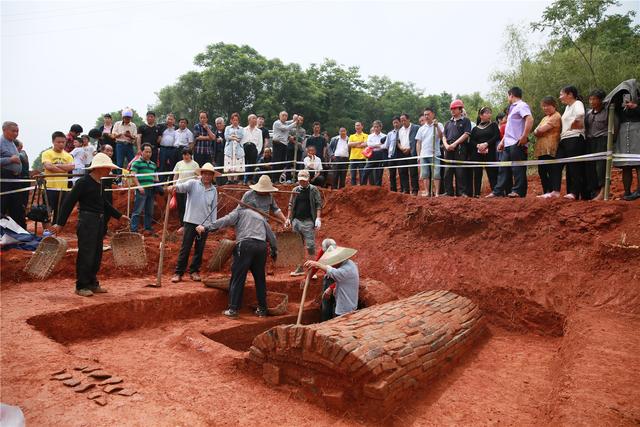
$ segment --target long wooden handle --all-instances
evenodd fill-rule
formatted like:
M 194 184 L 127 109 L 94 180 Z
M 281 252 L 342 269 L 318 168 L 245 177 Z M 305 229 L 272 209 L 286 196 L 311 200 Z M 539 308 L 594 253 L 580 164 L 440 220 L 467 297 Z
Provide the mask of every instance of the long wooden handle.
M 307 273 L 304 286 L 300 304 L 299 309 L 296 325 L 300 325 L 301 323 L 304 306 L 304 305 L 309 284 L 310 284 L 310 280 L 313 274 L 313 270 L 311 268 Z
M 159 287 L 161 286 L 161 282 L 163 269 L 163 262 L 165 249 L 165 245 L 167 232 L 170 208 L 170 199 L 171 195 L 170 193 L 167 199 L 165 210 L 164 220 L 162 234 L 160 251 L 158 268 L 156 282 L 156 286 Z
M 265 217 L 265 218 L 272 219 L 280 223 L 284 223 L 281 219 L 268 214 L 250 205 L 245 203 L 238 199 L 225 193 L 221 192 L 222 195 L 236 202 L 240 205 L 246 208 L 254 211 Z

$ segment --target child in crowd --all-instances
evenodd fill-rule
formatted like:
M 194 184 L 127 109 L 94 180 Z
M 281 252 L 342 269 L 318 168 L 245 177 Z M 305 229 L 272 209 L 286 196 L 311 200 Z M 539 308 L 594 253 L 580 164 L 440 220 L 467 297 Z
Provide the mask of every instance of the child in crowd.
M 87 152 L 82 145 L 83 144 L 82 140 L 76 138 L 73 142 L 74 148 L 70 153 L 74 160 L 75 167 L 72 172 L 75 175 L 84 174 L 84 169 L 87 165 Z M 75 183 L 79 177 L 73 177 L 71 182 Z

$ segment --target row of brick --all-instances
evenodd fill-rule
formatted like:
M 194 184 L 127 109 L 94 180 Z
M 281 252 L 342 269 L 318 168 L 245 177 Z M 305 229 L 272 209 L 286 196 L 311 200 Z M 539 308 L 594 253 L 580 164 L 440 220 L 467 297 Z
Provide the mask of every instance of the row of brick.
M 411 297 L 371 307 L 319 324 L 297 326 L 293 325 L 279 325 L 257 336 L 249 351 L 249 359 L 262 367 L 264 379 L 273 384 L 287 382 L 304 386 L 312 378 L 320 378 L 330 388 L 339 393 L 356 400 L 363 398 L 375 400 L 387 407 L 403 397 L 407 391 L 441 372 L 444 366 L 456 360 L 473 346 L 475 339 L 484 331 L 484 320 L 478 306 L 468 299 L 447 291 L 425 291 Z

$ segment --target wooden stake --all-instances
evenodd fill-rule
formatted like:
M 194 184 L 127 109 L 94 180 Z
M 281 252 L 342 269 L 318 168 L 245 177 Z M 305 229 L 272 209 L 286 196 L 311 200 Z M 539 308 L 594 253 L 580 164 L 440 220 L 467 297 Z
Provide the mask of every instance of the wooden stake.
M 147 285 L 153 287 L 161 287 L 163 267 L 164 256 L 166 239 L 168 224 L 170 208 L 170 200 L 171 194 L 169 194 L 167 198 L 165 210 L 163 227 L 161 241 L 160 251 L 158 265 L 157 275 L 155 284 Z M 165 193 L 166 191 L 166 187 L 165 185 Z
M 612 101 L 609 106 L 608 113 L 608 124 L 607 147 L 607 152 L 613 152 L 614 131 L 614 120 L 615 108 Z M 609 200 L 610 192 L 611 179 L 612 165 L 612 155 L 608 153 L 606 163 L 606 168 L 604 189 L 603 200 Z

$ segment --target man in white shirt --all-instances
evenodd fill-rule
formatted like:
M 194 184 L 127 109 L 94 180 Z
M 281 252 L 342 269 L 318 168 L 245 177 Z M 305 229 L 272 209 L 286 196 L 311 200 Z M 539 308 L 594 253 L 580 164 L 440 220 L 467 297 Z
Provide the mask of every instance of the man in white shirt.
M 429 180 L 433 179 L 433 189 L 435 196 L 439 196 L 440 174 L 440 163 L 435 153 L 439 151 L 440 144 L 444 131 L 443 125 L 435 120 L 435 114 L 432 108 L 426 108 L 424 112 L 424 118 L 425 122 L 420 128 L 416 136 L 416 151 L 420 157 L 419 161 L 420 165 L 420 177 L 424 182 L 425 190 L 421 196 L 431 196 Z M 434 129 L 438 129 L 437 130 L 434 140 Z
M 166 118 L 166 123 L 161 128 L 159 155 L 159 168 L 160 172 L 165 172 L 172 171 L 177 161 L 176 147 L 175 144 L 175 136 L 176 132 L 175 125 L 175 116 L 171 113 L 169 113 Z M 164 182 L 168 180 L 168 175 L 161 175 L 160 180 Z
M 258 120 L 256 114 L 250 114 L 248 117 L 248 126 L 244 128 L 243 136 L 240 142 L 244 148 L 245 156 L 245 165 L 254 165 L 257 163 L 258 157 L 262 153 L 263 145 L 263 134 L 261 129 L 257 125 Z M 255 166 L 247 166 L 246 169 L 250 174 L 244 176 L 244 184 L 254 184 L 255 180 L 252 173 L 255 169 Z
M 366 185 L 367 183 L 378 186 L 382 186 L 382 182 L 384 161 L 388 156 L 388 151 L 386 147 L 386 134 L 381 132 L 382 124 L 380 120 L 375 120 L 372 127 L 373 131 L 372 133 L 368 135 L 367 146 L 373 148 L 373 155 L 368 159 L 362 176 L 361 185 Z
M 401 126 L 398 131 L 398 137 L 396 151 L 396 157 L 401 160 L 397 163 L 401 166 L 399 169 L 401 191 L 406 194 L 418 195 L 418 173 L 416 160 L 411 158 L 417 156 L 415 141 L 419 126 L 410 122 L 409 114 L 403 113 L 400 117 Z
M 288 114 L 285 110 L 279 113 L 279 119 L 274 122 L 272 128 L 272 150 L 273 162 L 278 162 L 278 164 L 274 165 L 276 170 L 279 170 L 287 168 L 287 164 L 281 163 L 287 160 L 287 153 L 290 133 L 297 126 L 298 120 L 297 114 L 294 114 L 292 120 L 288 120 Z
M 341 127 L 339 130 L 339 135 L 333 138 L 329 145 L 332 167 L 335 173 L 335 182 L 334 188 L 339 189 L 345 187 L 346 181 L 346 177 L 349 159 L 349 152 L 347 131 L 345 127 Z
M 194 136 L 192 132 L 187 128 L 188 124 L 188 120 L 185 118 L 181 118 L 179 121 L 178 129 L 176 129 L 174 137 L 174 146 L 178 149 L 178 153 L 182 153 L 183 148 L 193 148 L 194 140 Z

